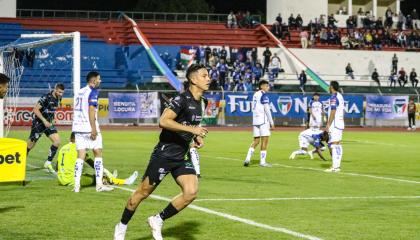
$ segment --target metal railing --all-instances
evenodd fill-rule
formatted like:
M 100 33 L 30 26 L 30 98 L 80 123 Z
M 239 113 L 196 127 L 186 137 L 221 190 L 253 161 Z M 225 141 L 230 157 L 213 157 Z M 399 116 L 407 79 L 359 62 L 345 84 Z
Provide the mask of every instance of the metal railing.
M 54 10 L 32 9 L 16 9 L 16 16 L 22 18 L 45 18 L 49 19 L 53 18 L 58 19 L 77 19 L 100 20 L 106 20 L 119 19 L 121 14 L 119 11 L 102 11 L 80 10 Z M 220 23 L 226 23 L 228 14 L 199 13 L 180 13 L 158 12 L 123 12 L 131 18 L 140 21 L 152 21 L 175 22 L 197 22 Z M 261 15 L 252 15 L 253 19 L 261 23 Z

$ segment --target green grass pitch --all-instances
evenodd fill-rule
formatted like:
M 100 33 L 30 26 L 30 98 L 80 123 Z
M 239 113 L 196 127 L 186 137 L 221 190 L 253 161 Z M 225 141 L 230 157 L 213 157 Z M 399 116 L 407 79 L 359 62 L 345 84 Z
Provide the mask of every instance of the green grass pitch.
M 342 172 L 337 174 L 325 173 L 320 171 L 330 166 L 331 161 L 325 162 L 317 158 L 311 160 L 307 157 L 301 157 L 295 160 L 288 159 L 290 153 L 298 148 L 298 131 L 275 131 L 270 140 L 267 161 L 276 165 L 271 168 L 258 168 L 259 150 L 255 152 L 251 167 L 245 168 L 242 163 L 251 140 L 251 132 L 237 132 L 213 131 L 208 134 L 205 147 L 200 151 L 202 174 L 199 196 L 194 205 L 223 214 L 247 220 L 240 222 L 218 215 L 189 208 L 165 222 L 163 233 L 167 240 L 184 239 L 190 240 L 241 239 L 275 240 L 280 239 L 299 239 L 294 233 L 299 233 L 314 239 L 420 239 L 420 135 L 415 133 L 393 132 L 362 132 L 344 131 Z M 79 194 L 72 193 L 70 187 L 62 187 L 43 170 L 28 168 L 27 177 L 32 180 L 27 186 L 9 185 L 0 185 L 0 239 L 112 239 L 114 226 L 120 219 L 123 208 L 131 192 L 120 189 L 105 193 L 96 193 L 94 187 L 83 188 Z M 148 162 L 151 151 L 158 139 L 159 131 L 103 131 L 104 147 L 104 166 L 110 170 L 117 169 L 122 178 L 137 170 L 142 175 Z M 158 212 L 166 206 L 167 202 L 156 199 L 148 199 L 139 207 L 128 228 L 126 239 L 152 239 L 146 221 L 147 217 Z M 28 158 L 28 164 L 41 166 L 47 154 L 50 143 L 44 136 Z M 169 174 L 153 194 L 169 198 L 179 193 L 179 188 Z M 25 139 L 30 132 L 14 131 L 10 137 Z M 69 132 L 61 131 L 62 143 L 67 142 Z

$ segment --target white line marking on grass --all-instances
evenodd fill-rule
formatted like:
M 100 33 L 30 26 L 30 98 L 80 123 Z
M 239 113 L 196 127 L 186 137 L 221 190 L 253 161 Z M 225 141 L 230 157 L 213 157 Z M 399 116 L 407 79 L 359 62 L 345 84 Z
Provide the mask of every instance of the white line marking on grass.
M 354 197 L 350 196 L 348 197 L 345 196 L 341 197 L 295 197 L 273 198 L 236 198 L 228 199 L 224 198 L 212 199 L 196 199 L 195 202 L 214 201 L 278 201 L 299 200 L 343 200 L 364 199 L 368 200 L 373 199 L 420 199 L 420 196 L 366 196 Z
M 359 173 L 345 172 L 341 172 L 339 173 L 324 173 L 327 174 L 334 174 L 343 175 L 358 176 L 371 178 L 385 180 L 389 180 L 394 181 L 407 183 L 420 184 L 420 181 L 418 181 L 403 179 L 387 177 L 372 175 Z M 314 168 L 308 167 L 304 167 L 294 166 L 283 164 L 274 163 L 271 165 L 276 166 L 278 166 L 286 168 L 290 168 L 306 170 L 310 170 L 324 172 L 325 169 Z M 242 162 L 243 160 L 235 158 L 223 157 L 204 155 L 208 157 L 212 157 L 218 159 L 232 160 L 236 161 L 240 161 Z
M 310 240 L 322 240 L 321 238 L 293 231 L 286 228 L 280 227 L 275 227 L 268 225 L 256 222 L 252 220 L 239 217 L 221 212 L 202 207 L 192 204 L 191 204 L 187 207 L 198 211 L 199 211 L 225 218 L 234 221 L 239 222 L 261 228 L 277 232 L 279 232 L 291 235 L 295 237 L 302 238 Z M 153 194 L 149 196 L 154 199 L 169 202 L 171 201 L 171 199 Z M 114 187 L 116 188 L 127 191 L 134 192 L 135 190 L 128 188 L 116 186 Z

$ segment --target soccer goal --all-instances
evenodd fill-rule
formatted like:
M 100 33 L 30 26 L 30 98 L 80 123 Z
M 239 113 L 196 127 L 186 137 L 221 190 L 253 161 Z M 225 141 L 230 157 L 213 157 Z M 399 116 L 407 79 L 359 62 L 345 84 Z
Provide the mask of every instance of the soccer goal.
M 10 80 L 8 91 L 4 99 L 0 99 L 0 137 L 7 137 L 11 127 L 16 118 L 18 108 L 22 93 L 26 96 L 40 96 L 40 90 L 45 89 L 49 89 L 57 83 L 65 80 L 69 81 L 72 88 L 73 96 L 80 88 L 81 61 L 80 52 L 80 32 L 74 32 L 72 33 L 50 34 L 22 34 L 16 41 L 0 47 L 0 72 L 8 76 Z

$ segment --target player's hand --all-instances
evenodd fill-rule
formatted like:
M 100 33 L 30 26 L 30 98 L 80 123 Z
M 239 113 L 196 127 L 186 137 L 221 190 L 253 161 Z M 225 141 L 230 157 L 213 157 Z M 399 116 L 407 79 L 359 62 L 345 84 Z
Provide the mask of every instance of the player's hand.
M 96 129 L 93 129 L 91 133 L 90 139 L 91 138 L 92 140 L 96 140 L 97 134 L 97 133 Z
M 273 124 L 271 124 L 270 127 L 271 130 L 274 130 L 275 129 L 275 125 Z
M 50 128 L 52 125 L 53 124 L 47 121 L 44 121 L 43 123 L 46 128 Z
M 200 126 L 195 126 L 197 127 L 193 127 L 191 133 L 197 136 L 199 136 L 203 138 L 205 137 L 208 132 L 208 130 L 207 129 Z
M 203 147 L 204 145 L 204 139 L 202 137 L 198 136 L 194 138 L 194 142 L 193 146 L 199 149 Z

